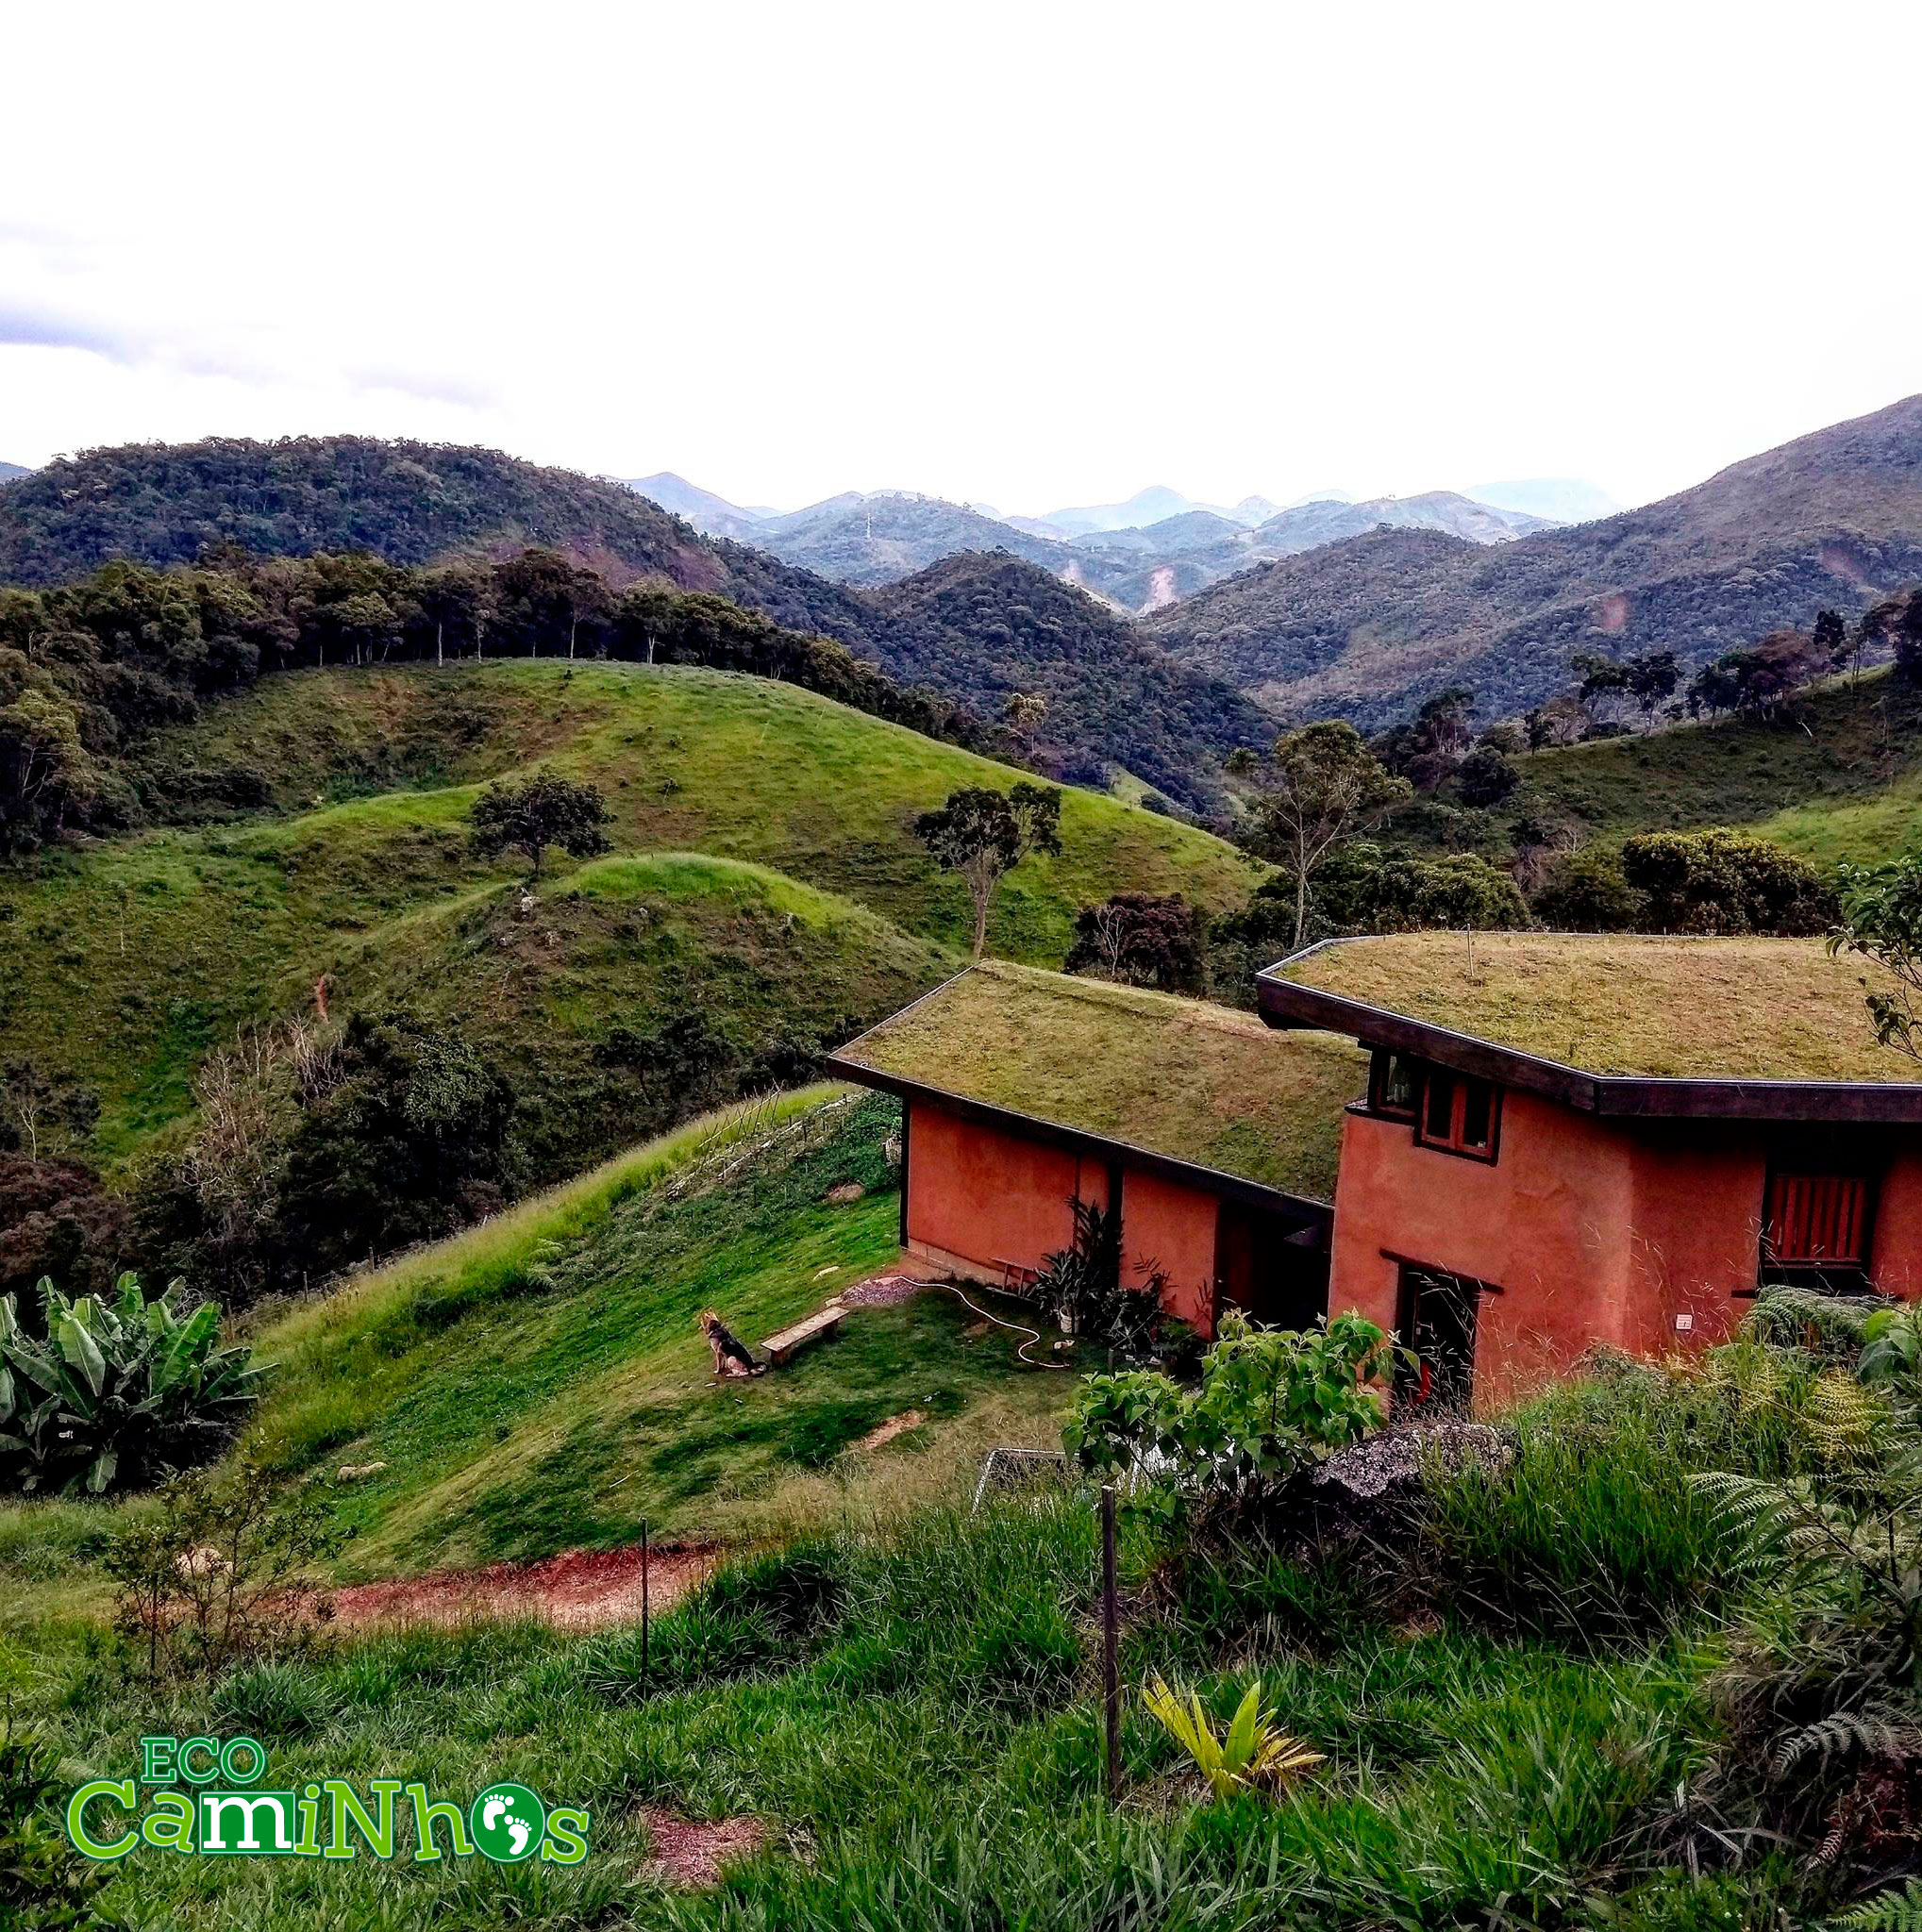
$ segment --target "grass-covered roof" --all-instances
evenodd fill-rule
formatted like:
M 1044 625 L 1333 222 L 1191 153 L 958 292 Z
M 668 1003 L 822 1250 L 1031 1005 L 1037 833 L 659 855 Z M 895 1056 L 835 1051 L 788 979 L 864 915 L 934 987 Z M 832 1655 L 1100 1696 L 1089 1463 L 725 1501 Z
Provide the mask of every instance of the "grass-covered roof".
M 1356 1047 L 1332 1036 L 1275 1033 L 1256 1016 L 1197 1001 L 997 962 L 982 962 L 861 1038 L 836 1057 L 849 1068 L 868 1070 L 1313 1199 L 1332 1197 L 1343 1111 L 1365 1088 L 1365 1058 Z
M 1893 984 L 1880 967 L 1861 958 L 1831 958 L 1821 940 L 1694 939 L 1613 935 L 1429 933 L 1373 937 L 1329 944 L 1279 963 L 1268 975 L 1601 1075 L 1843 1082 L 1907 1082 L 1916 1077 L 1915 1062 L 1877 1041 L 1864 1001 L 1870 987 Z

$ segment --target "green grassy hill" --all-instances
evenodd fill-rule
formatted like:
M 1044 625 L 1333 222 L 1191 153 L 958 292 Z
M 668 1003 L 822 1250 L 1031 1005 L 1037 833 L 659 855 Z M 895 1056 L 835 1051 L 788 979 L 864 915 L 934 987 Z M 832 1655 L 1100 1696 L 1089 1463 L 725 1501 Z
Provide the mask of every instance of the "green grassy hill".
M 744 1066 L 844 1038 L 953 970 L 967 929 L 964 890 L 934 868 L 911 835 L 911 819 L 961 783 L 1011 784 L 1015 773 L 783 684 L 699 669 L 518 661 L 438 671 L 327 671 L 276 676 L 148 747 L 139 781 L 153 801 L 191 816 L 209 796 L 260 795 L 260 812 L 43 855 L 0 877 L 0 1062 L 25 1057 L 80 1075 L 102 1093 L 101 1153 L 123 1157 L 187 1109 L 193 1066 L 246 1021 L 304 1008 L 324 974 L 334 1001 L 357 1006 L 393 996 L 460 1020 L 523 1071 L 538 1175 L 564 1173 L 634 1138 L 637 1123 L 617 1118 L 622 1088 L 591 1082 L 616 1028 L 644 1034 L 669 1006 L 701 1010 Z M 995 952 L 1058 965 L 1078 907 L 1116 890 L 1181 891 L 1211 908 L 1237 901 L 1255 875 L 1245 860 L 1203 832 L 1095 794 L 1068 792 L 1061 856 L 1027 864 L 1006 884 L 990 935 Z M 481 781 L 540 761 L 603 786 L 613 808 L 612 857 L 571 872 L 561 859 L 526 908 L 512 869 L 469 852 L 464 819 Z
M 754 1344 L 894 1258 L 899 1194 L 882 1145 L 899 1120 L 893 1103 L 818 1087 L 777 1103 L 738 1108 L 618 1157 L 595 1174 L 298 1307 L 254 1337 L 259 1358 L 278 1364 L 251 1444 L 272 1469 L 292 1474 L 383 1462 L 372 1478 L 339 1489 L 339 1515 L 354 1531 L 346 1573 L 373 1575 L 633 1543 L 644 1519 L 659 1539 L 744 1535 L 946 1483 L 994 1441 L 1053 1443 L 1068 1378 L 1024 1368 L 1007 1329 L 965 1336 L 978 1319 L 947 1294 L 851 1310 L 841 1332 L 760 1381 L 716 1384 L 695 1317 L 710 1306 Z M 928 1420 L 879 1453 L 850 1449 L 870 1429 L 911 1408 Z M 826 1199 L 850 1182 L 862 1192 L 853 1202 Z
M 1922 692 L 1882 669 L 1861 677 L 1838 679 L 1810 693 L 1805 724 L 1764 724 L 1736 718 L 1533 753 L 1517 760 L 1523 781 L 1507 808 L 1613 840 L 1646 830 L 1727 825 L 1749 828 L 1822 863 L 1871 860 L 1914 846 L 1922 817 Z

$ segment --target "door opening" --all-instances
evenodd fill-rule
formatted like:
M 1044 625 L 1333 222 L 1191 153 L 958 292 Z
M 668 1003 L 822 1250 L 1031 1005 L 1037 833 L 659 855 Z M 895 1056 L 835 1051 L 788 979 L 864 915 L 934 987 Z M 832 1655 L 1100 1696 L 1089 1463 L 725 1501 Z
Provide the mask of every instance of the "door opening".
M 1309 1328 L 1328 1310 L 1329 1256 L 1315 1229 L 1301 1229 L 1281 1214 L 1232 1201 L 1224 1201 L 1218 1212 L 1216 1258 L 1217 1299 L 1220 1307 L 1235 1307 L 1262 1325 L 1297 1330 Z
M 1472 1400 L 1477 1322 L 1481 1282 L 1405 1262 L 1400 1266 L 1398 1332 L 1402 1343 L 1415 1352 L 1417 1363 L 1397 1367 L 1393 1391 L 1398 1404 L 1466 1412 Z

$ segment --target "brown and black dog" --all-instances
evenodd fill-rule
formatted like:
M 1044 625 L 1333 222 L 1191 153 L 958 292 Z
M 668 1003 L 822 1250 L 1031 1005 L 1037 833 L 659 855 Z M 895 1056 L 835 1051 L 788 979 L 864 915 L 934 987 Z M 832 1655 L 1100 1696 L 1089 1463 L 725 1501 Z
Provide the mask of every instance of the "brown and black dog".
M 715 1377 L 741 1377 L 760 1375 L 765 1373 L 764 1366 L 756 1362 L 749 1352 L 722 1323 L 715 1311 L 706 1310 L 699 1316 L 699 1324 L 712 1352 Z

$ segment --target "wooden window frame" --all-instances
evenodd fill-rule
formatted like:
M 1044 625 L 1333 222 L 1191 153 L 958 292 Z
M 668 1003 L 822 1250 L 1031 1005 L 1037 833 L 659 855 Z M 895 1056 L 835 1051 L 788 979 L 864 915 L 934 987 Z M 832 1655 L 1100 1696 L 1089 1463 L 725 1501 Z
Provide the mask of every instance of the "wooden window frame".
M 1498 1160 L 1503 1091 L 1498 1083 L 1454 1070 L 1429 1066 L 1423 1080 L 1421 1103 L 1412 1125 L 1416 1144 L 1433 1151 L 1486 1164 L 1494 1164 Z M 1468 1144 L 1462 1141 L 1470 1082 L 1482 1087 L 1488 1093 L 1488 1139 L 1485 1146 Z M 1438 1074 L 1452 1083 L 1448 1137 L 1440 1139 L 1431 1133 L 1428 1122 L 1430 1084 Z
M 1368 1111 L 1376 1117 L 1413 1124 L 1420 1117 L 1427 1069 L 1416 1057 L 1392 1049 L 1379 1048 L 1372 1053 L 1368 1094 Z M 1412 1107 L 1405 1108 L 1389 1104 L 1384 1098 L 1390 1063 L 1397 1059 L 1406 1063 L 1414 1071 L 1415 1097 Z
M 1877 1175 L 1860 1167 L 1835 1165 L 1816 1158 L 1809 1159 L 1770 1158 L 1764 1173 L 1759 1246 L 1759 1279 L 1781 1275 L 1800 1277 L 1833 1275 L 1871 1279 L 1879 1191 Z M 1779 1258 L 1771 1250 L 1770 1235 L 1779 1183 L 1793 1178 L 1851 1182 L 1861 1190 L 1859 1257 L 1847 1259 Z

